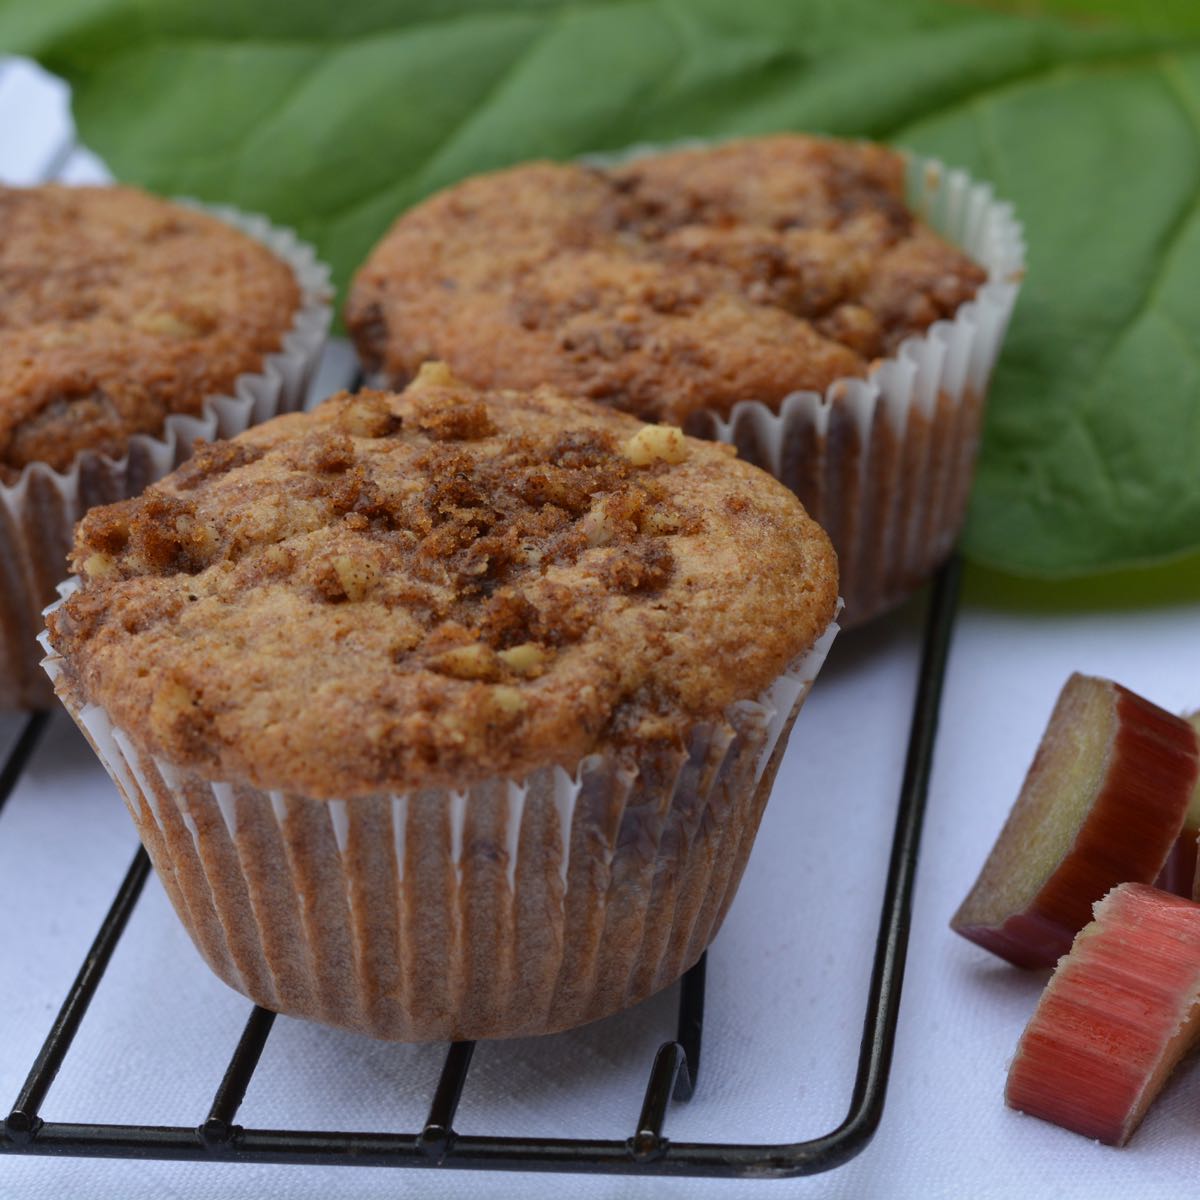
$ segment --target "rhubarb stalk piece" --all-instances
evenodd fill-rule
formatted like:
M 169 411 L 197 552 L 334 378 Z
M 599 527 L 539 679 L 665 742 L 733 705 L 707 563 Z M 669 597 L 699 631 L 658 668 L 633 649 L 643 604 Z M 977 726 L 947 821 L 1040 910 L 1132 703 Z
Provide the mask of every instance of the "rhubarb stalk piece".
M 1128 1140 L 1177 1063 L 1200 1038 L 1200 905 L 1142 884 L 1122 884 L 1095 905 L 1095 920 L 1083 929 L 1053 975 L 1021 1040 L 1009 1072 L 1005 1096 L 1009 1106 L 1100 1141 L 1119 1146 Z
M 1178 895 L 1195 899 L 1200 898 L 1200 861 L 1198 857 L 1200 837 L 1200 779 L 1193 792 L 1180 834 L 1154 886 Z M 1186 718 L 1200 738 L 1200 711 Z
M 1167 889 L 1182 895 L 1191 895 L 1193 899 L 1200 899 L 1200 778 L 1195 786 L 1185 819 L 1182 833 L 1172 857 L 1176 860 L 1176 876 L 1169 881 L 1175 885 Z M 1186 718 L 1193 728 L 1200 745 L 1200 710 Z M 1191 888 L 1186 887 L 1190 867 Z
M 1111 681 L 1074 673 L 1063 688 L 1016 803 L 975 884 L 950 924 L 954 930 L 1020 967 L 1050 967 L 1069 950 L 1074 935 L 1090 920 L 1092 905 L 1120 882 L 1155 882 L 1179 837 L 1200 769 L 1196 732 L 1190 724 Z

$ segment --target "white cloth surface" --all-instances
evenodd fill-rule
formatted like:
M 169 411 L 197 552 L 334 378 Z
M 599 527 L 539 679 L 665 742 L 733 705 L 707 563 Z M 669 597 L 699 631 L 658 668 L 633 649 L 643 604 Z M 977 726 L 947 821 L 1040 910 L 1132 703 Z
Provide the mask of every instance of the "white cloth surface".
M 0 1156 L 0 1200 L 336 1200 L 341 1197 L 659 1198 L 764 1196 L 818 1198 L 1170 1198 L 1191 1195 L 1200 1176 L 1200 1066 L 1185 1064 L 1126 1150 L 1111 1150 L 1007 1110 L 1001 1100 L 1006 1065 L 1046 975 L 1017 972 L 949 933 L 946 925 L 1004 820 L 1061 682 L 1074 669 L 1110 675 L 1172 709 L 1200 706 L 1200 603 L 1142 611 L 1083 615 L 1006 614 L 968 606 L 960 621 L 951 658 L 918 880 L 913 928 L 889 1098 L 879 1133 L 858 1159 L 824 1176 L 778 1182 L 679 1180 Z M 859 634 L 842 637 L 798 722 L 738 898 L 710 955 L 702 1072 L 696 1098 L 669 1110 L 665 1133 L 680 1140 L 790 1141 L 825 1133 L 840 1123 L 849 1102 L 912 700 L 920 632 L 918 603 Z M 0 1109 L 10 1106 L 135 849 L 134 832 L 117 794 L 68 720 L 59 714 L 0 822 Z M 152 877 L 42 1113 L 46 1119 L 195 1125 L 202 1120 L 250 1007 L 203 966 Z M 675 989 L 631 1012 L 560 1037 L 479 1047 L 455 1125 L 463 1133 L 625 1137 L 632 1132 L 654 1048 L 673 1031 Z M 237 1119 L 252 1127 L 413 1131 L 424 1120 L 443 1048 L 390 1046 L 281 1017 Z M 0 63 L 0 180 L 32 183 L 57 159 L 61 178 L 102 181 L 104 166 L 84 150 L 63 154 L 70 131 L 63 89 L 24 64 Z M 349 360 L 343 343 L 330 354 L 318 390 L 344 383 Z M 18 727 L 0 718 L 0 754 Z

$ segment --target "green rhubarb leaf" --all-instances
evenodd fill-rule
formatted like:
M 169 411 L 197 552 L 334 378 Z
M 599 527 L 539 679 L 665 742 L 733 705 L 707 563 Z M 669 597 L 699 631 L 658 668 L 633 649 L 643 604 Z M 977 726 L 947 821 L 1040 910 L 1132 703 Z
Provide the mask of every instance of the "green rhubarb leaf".
M 1107 0 L 1098 21 L 1022 16 L 938 0 L 648 0 L 390 0 L 332 5 L 316 0 L 215 0 L 200 7 L 186 0 L 0 0 L 0 49 L 32 54 L 71 82 L 81 136 L 119 176 L 166 193 L 187 193 L 267 212 L 316 241 L 343 284 L 399 210 L 467 174 L 536 156 L 567 157 L 639 142 L 795 129 L 886 139 L 967 167 L 1014 201 L 1029 234 L 1029 275 L 997 376 L 966 540 L 971 556 L 1003 570 L 1052 576 L 1076 575 L 1180 554 L 1200 546 L 1200 227 L 1200 39 L 1190 6 L 1162 0 L 1134 24 L 1132 0 Z M 1075 0 L 1044 0 L 1055 6 L 1077 11 Z
M 931 115 L 900 130 L 900 139 L 994 180 L 1000 193 L 1014 201 L 1029 237 L 1029 273 L 995 382 L 967 536 L 974 557 L 1005 569 L 1050 576 L 1078 574 L 1177 555 L 1200 544 L 1200 113 L 1200 50 L 1067 64 L 974 97 L 959 109 Z

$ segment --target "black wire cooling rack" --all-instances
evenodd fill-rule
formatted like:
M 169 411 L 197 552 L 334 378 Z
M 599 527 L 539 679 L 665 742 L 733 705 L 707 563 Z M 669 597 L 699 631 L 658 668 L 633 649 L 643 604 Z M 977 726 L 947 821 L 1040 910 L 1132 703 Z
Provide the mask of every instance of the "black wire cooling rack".
M 845 1164 L 866 1146 L 881 1121 L 894 1046 L 911 917 L 913 889 L 945 669 L 961 583 L 961 563 L 954 557 L 938 574 L 931 589 L 920 669 L 853 1092 L 848 1113 L 839 1127 L 821 1137 L 793 1143 L 674 1142 L 663 1134 L 669 1104 L 691 1098 L 699 1073 L 704 1005 L 705 959 L 701 959 L 681 980 L 676 1037 L 659 1047 L 651 1066 L 642 1107 L 630 1136 L 624 1140 L 506 1137 L 456 1133 L 453 1121 L 471 1064 L 474 1042 L 451 1043 L 422 1128 L 412 1133 L 334 1132 L 246 1128 L 235 1123 L 237 1113 L 271 1031 L 275 1014 L 254 1006 L 206 1116 L 195 1126 L 55 1122 L 41 1117 L 42 1108 L 141 892 L 150 868 L 144 850 L 138 850 L 2 1128 L 0 1152 L 13 1154 L 208 1161 L 762 1178 L 815 1174 Z M 7 799 L 35 748 L 48 717 L 32 715 L 0 772 L 0 807 Z

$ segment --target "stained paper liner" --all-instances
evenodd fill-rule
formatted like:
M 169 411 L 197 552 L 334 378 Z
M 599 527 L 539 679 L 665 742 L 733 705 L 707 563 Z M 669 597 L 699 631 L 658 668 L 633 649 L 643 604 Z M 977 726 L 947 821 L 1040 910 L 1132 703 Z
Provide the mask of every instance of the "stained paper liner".
M 329 269 L 291 231 L 272 226 L 264 217 L 182 199 L 178 203 L 212 214 L 263 244 L 293 269 L 300 291 L 299 305 L 279 351 L 266 356 L 261 371 L 238 376 L 231 394 L 205 397 L 200 414 L 168 414 L 161 435 L 135 434 L 129 438 L 127 453 L 118 460 L 93 452 L 80 453 L 67 471 L 57 471 L 42 462 L 28 465 L 14 484 L 0 483 L 0 710 L 39 708 L 51 704 L 54 696 L 39 665 L 38 635 L 43 627 L 41 613 L 63 575 L 76 523 L 90 508 L 138 494 L 150 483 L 167 475 L 191 455 L 194 441 L 232 437 L 276 415 L 301 409 L 328 331 L 332 313 Z
M 460 791 L 442 789 L 329 801 L 207 780 L 141 752 L 98 706 L 76 707 L 68 691 L 61 696 L 121 793 L 172 903 L 204 959 L 227 984 L 266 1008 L 393 1040 L 420 1041 L 506 1037 L 554 1032 L 596 1019 L 638 1002 L 674 981 L 695 962 L 718 931 L 742 875 L 792 725 L 837 631 L 835 624 L 757 699 L 731 704 L 720 722 L 692 726 L 684 750 L 660 753 L 631 767 L 611 756 L 592 754 L 571 774 L 557 766 L 541 768 L 518 782 L 496 778 Z M 62 663 L 43 634 L 46 673 L 56 680 Z
M 895 356 L 875 363 L 866 379 L 849 378 L 833 382 L 824 392 L 795 390 L 776 407 L 757 401 L 740 402 L 727 417 L 703 409 L 688 419 L 687 432 L 736 445 L 742 457 L 765 469 L 796 492 L 808 512 L 828 533 L 839 558 L 840 590 L 846 604 L 840 624 L 848 629 L 892 608 L 926 582 L 951 551 L 965 518 L 988 386 L 1024 272 L 1025 247 L 1022 228 L 1010 204 L 996 200 L 991 186 L 936 160 L 907 155 L 907 202 L 916 215 L 985 269 L 989 276 L 972 300 L 960 306 L 952 319 L 935 322 L 924 334 L 904 340 Z M 584 162 L 607 168 L 647 155 L 712 145 L 701 140 L 662 146 L 638 146 L 617 154 L 589 156 Z

